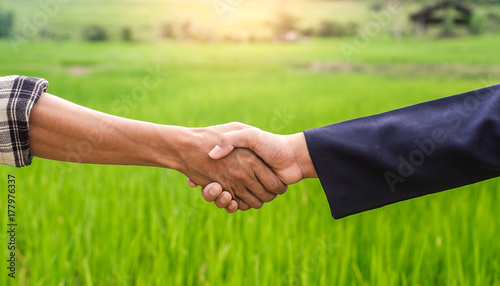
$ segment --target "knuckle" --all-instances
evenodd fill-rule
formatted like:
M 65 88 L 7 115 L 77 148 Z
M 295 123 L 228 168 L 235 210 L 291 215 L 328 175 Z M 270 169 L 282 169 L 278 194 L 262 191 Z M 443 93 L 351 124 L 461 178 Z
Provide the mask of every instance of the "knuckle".
M 248 177 L 246 172 L 240 169 L 235 169 L 231 172 L 231 176 L 235 179 L 241 181 L 245 180 Z
M 227 189 L 225 186 L 224 190 L 228 192 L 232 197 L 232 198 L 236 199 L 238 203 L 239 203 L 238 199 L 241 194 L 241 192 L 237 185 L 233 182 L 231 181 L 227 183 Z
M 269 191 L 278 194 L 276 193 L 281 193 L 283 190 L 284 185 L 279 179 L 275 177 L 270 183 L 270 187 Z
M 224 133 L 225 134 L 220 135 L 220 136 L 219 140 L 222 145 L 226 144 L 227 142 L 228 144 L 229 139 L 228 135 Z
M 233 129 L 240 130 L 244 128 L 246 128 L 249 126 L 240 122 L 234 121 L 229 124 L 229 126 Z
M 280 195 L 284 194 L 287 191 L 288 187 L 285 183 L 284 185 L 280 180 L 278 180 L 277 185 L 273 190 L 272 192 Z
M 281 194 L 284 194 L 288 189 L 288 185 L 283 185 L 282 191 Z
M 237 122 L 238 121 L 234 121 L 230 123 L 229 122 L 229 126 L 235 128 L 235 127 L 239 127 L 241 123 Z
M 255 156 L 254 156 L 249 152 L 248 151 L 241 159 L 242 162 L 245 166 L 254 167 L 256 166 L 258 161 Z
M 261 207 L 265 204 L 263 202 L 259 201 L 258 203 L 257 201 L 253 207 L 256 209 L 258 209 L 263 208 Z
M 250 209 L 251 207 L 244 201 L 240 199 L 237 200 L 238 204 L 238 209 L 242 211 L 245 211 Z
M 264 202 L 268 203 L 269 202 L 270 202 L 276 198 L 277 194 L 271 194 L 267 195 L 264 199 Z

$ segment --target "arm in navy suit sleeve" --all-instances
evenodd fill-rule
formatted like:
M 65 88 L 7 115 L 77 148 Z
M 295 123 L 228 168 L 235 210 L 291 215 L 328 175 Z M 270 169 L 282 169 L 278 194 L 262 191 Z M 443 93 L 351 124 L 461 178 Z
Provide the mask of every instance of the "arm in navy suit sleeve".
M 310 130 L 304 132 L 312 160 L 329 202 L 333 217 L 339 218 L 400 201 L 465 185 L 500 176 L 500 84 L 478 90 L 427 102 L 380 114 L 339 123 Z

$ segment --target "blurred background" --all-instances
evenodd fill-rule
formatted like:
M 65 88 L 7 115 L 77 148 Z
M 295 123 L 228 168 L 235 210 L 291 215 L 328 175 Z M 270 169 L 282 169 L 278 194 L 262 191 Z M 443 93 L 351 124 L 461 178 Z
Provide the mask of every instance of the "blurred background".
M 235 0 L 38 0 L 1 0 L 0 5 L 0 75 L 20 74 L 48 79 L 49 92 L 82 105 L 119 116 L 165 124 L 198 127 L 240 121 L 274 133 L 287 134 L 363 116 L 500 83 L 500 0 L 456 1 L 359 0 L 355 1 L 299 0 L 291 1 Z M 8 173 L 17 177 L 17 266 L 15 279 L 7 277 L 6 261 L 8 257 L 6 220 L 0 226 L 2 247 L 1 285 L 482 285 L 500 285 L 499 202 L 500 181 L 496 179 L 333 221 L 324 193 L 318 180 L 305 181 L 290 187 L 287 193 L 260 209 L 229 215 L 202 200 L 199 189 L 189 189 L 183 175 L 170 170 L 137 167 L 80 165 L 36 159 L 30 168 L 1 167 L 0 182 L 6 198 Z M 0 199 L 0 213 L 7 218 L 6 200 Z M 144 78 L 154 78 L 155 86 L 145 85 Z

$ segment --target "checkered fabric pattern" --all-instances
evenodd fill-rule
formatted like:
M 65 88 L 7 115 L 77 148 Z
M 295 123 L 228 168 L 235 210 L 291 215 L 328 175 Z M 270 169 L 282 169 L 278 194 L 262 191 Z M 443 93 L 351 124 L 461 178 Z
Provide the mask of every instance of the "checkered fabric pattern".
M 30 165 L 32 161 L 32 157 L 29 153 L 29 137 L 28 135 L 30 111 L 35 105 L 42 94 L 48 88 L 48 82 L 44 79 L 21 76 L 7 76 L 5 77 L 0 77 L 0 164 L 4 164 L 12 166 L 21 167 Z

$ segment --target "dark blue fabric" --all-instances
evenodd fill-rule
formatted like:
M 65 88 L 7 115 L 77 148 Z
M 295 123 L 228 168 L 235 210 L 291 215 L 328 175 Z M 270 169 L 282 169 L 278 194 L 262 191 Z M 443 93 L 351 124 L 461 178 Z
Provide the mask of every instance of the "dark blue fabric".
M 333 217 L 340 218 L 400 201 L 465 185 L 500 176 L 500 84 L 490 87 L 423 103 L 388 112 L 305 131 L 306 140 L 311 157 L 329 202 Z

